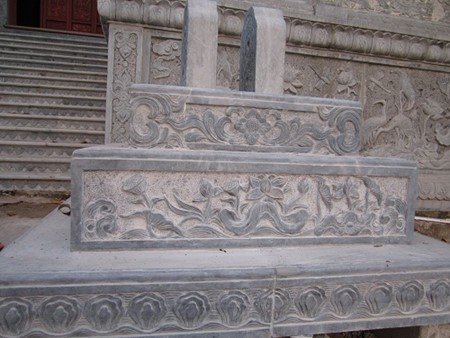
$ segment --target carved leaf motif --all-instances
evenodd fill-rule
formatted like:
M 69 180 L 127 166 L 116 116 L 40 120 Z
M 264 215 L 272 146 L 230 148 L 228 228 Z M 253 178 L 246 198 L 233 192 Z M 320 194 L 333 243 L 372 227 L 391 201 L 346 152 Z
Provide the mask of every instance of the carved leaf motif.
M 46 300 L 40 307 L 40 317 L 49 330 L 56 332 L 65 332 L 69 331 L 73 328 L 80 317 L 81 313 L 81 307 L 77 300 L 73 298 L 64 296 L 57 296 Z
M 11 299 L 6 299 L 0 302 L 0 333 L 10 336 L 18 336 L 28 330 L 34 317 L 34 313 L 32 305 L 30 302 L 21 299 L 15 298 L 9 298 Z
M 430 287 L 427 293 L 427 297 L 430 304 L 433 309 L 438 311 L 446 308 L 450 301 L 450 285 L 447 281 L 443 280 L 439 280 L 430 285 Z
M 331 302 L 333 306 L 335 312 L 338 316 L 342 317 L 346 317 L 352 314 L 356 309 L 358 305 L 360 298 L 359 291 L 354 286 L 346 285 L 348 286 L 343 286 L 334 291 L 331 297 Z
M 368 290 L 365 296 L 365 299 L 371 313 L 374 314 L 380 314 L 387 311 L 392 301 L 392 287 L 388 284 L 382 283 L 384 284 L 379 284 L 372 287 Z
M 362 177 L 365 187 L 366 186 L 370 193 L 374 195 L 376 199 L 379 206 L 381 206 L 382 201 L 383 197 L 383 194 L 379 185 L 373 180 L 367 177 Z
M 197 292 L 191 292 L 180 297 L 177 301 L 174 310 L 176 316 L 180 325 L 187 328 L 194 328 L 198 327 L 202 325 L 210 310 L 210 305 L 208 300 L 206 296 Z
M 242 324 L 247 320 L 250 307 L 250 302 L 247 295 L 242 292 L 238 291 L 233 291 L 220 297 L 217 305 L 217 309 L 222 319 L 226 325 L 233 326 L 238 326 Z
M 152 329 L 158 326 L 166 314 L 167 313 L 167 309 L 163 299 L 157 295 L 152 293 L 144 293 L 134 298 L 131 302 L 129 306 L 128 312 L 132 320 L 142 329 L 147 330 Z
M 295 302 L 295 305 L 300 315 L 305 318 L 311 319 L 317 317 L 322 309 L 326 301 L 325 292 L 322 288 L 318 287 L 314 287 L 303 291 L 300 294 Z
M 85 306 L 84 312 L 84 316 L 88 321 L 95 329 L 103 331 L 107 331 L 115 329 L 124 313 L 124 310 L 122 306 L 122 300 L 118 297 L 106 295 L 103 295 L 92 298 L 88 300 Z
M 417 309 L 424 296 L 424 289 L 422 284 L 416 281 L 412 281 L 407 283 L 400 287 L 396 295 L 396 298 L 401 310 L 404 312 L 411 312 Z
M 264 322 L 268 323 L 272 322 L 272 311 L 273 313 L 273 320 L 276 322 L 284 319 L 289 308 L 291 303 L 289 294 L 284 290 L 280 289 L 276 289 L 275 292 L 269 290 L 261 294 L 255 302 L 255 307 Z

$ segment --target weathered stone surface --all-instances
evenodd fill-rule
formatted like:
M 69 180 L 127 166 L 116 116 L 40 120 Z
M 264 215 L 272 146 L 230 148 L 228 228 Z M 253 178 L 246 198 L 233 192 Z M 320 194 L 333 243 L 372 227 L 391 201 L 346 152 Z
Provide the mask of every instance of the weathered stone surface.
M 448 323 L 450 319 L 450 248 L 447 244 L 415 234 L 412 245 L 333 245 L 235 249 L 228 247 L 217 247 L 209 249 L 181 250 L 70 252 L 69 241 L 70 231 L 69 218 L 56 210 L 24 237 L 0 252 L 0 336 L 31 336 L 140 336 L 237 337 L 269 337 L 422 325 Z
M 335 154 L 355 154 L 359 151 L 360 141 L 359 116 L 360 112 L 359 103 L 350 101 L 293 97 L 250 93 L 165 86 L 147 85 L 135 85 L 130 89 L 131 105 L 122 111 L 128 118 L 114 128 L 122 130 L 121 143 L 137 147 L 148 148 L 154 147 L 200 149 L 229 150 L 269 152 L 281 152 Z
M 181 59 L 181 86 L 207 88 L 214 88 L 216 84 L 217 51 L 218 43 L 218 18 L 217 5 L 215 1 L 207 0 L 196 0 L 189 1 L 184 13 L 184 23 Z
M 77 151 L 72 160 L 73 249 L 139 248 L 273 246 L 283 244 L 386 242 L 404 242 L 410 240 L 413 229 L 415 189 L 415 166 L 412 162 L 377 158 L 339 157 L 225 152 L 154 150 L 100 147 Z
M 245 17 L 243 31 L 241 36 L 240 57 L 240 79 L 239 90 L 244 91 L 250 91 L 260 93 L 283 94 L 283 82 L 285 50 L 286 24 L 281 10 L 259 7 L 251 7 L 247 12 Z

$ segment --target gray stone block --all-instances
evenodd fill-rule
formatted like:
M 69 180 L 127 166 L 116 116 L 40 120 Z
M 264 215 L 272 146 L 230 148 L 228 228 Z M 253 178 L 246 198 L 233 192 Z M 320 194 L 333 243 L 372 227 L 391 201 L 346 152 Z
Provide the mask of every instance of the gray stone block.
M 133 85 L 130 90 L 131 100 L 131 108 L 122 110 L 125 120 L 122 133 L 123 139 L 121 143 L 144 148 L 151 148 L 155 147 L 270 152 L 283 152 L 333 154 L 356 154 L 360 146 L 360 103 L 352 101 L 261 94 L 253 93 L 154 85 Z
M 282 94 L 283 90 L 284 63 L 285 57 L 286 24 L 281 10 L 277 9 L 258 7 L 251 7 L 247 12 L 244 22 L 244 27 L 241 36 L 240 59 L 240 80 L 239 89 L 242 91 L 249 91 L 261 93 Z
M 72 248 L 76 250 L 109 249 L 170 248 L 269 246 L 329 243 L 396 243 L 410 241 L 413 227 L 416 175 L 416 168 L 413 162 L 395 159 L 268 154 L 210 151 L 185 151 L 97 147 L 76 151 L 72 160 L 72 193 L 73 209 Z
M 207 0 L 188 0 L 184 15 L 183 41 L 181 59 L 182 66 L 181 73 L 181 85 L 184 86 L 208 88 L 214 88 L 216 84 L 217 49 L 218 45 L 218 18 L 217 5 L 215 1 Z

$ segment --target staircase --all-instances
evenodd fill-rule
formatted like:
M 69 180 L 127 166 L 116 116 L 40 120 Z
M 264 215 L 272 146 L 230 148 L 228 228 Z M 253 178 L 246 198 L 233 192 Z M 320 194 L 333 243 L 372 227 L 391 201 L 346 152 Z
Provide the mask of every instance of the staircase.
M 0 31 L 0 192 L 55 193 L 70 193 L 70 158 L 73 150 L 104 142 L 104 122 L 107 66 L 107 46 L 103 38 L 54 34 L 46 32 Z

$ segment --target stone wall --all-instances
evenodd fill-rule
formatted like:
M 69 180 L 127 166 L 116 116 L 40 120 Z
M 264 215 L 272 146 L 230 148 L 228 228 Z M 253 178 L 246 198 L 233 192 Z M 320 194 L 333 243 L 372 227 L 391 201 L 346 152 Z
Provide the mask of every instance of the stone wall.
M 2 30 L 4 29 L 4 25 L 7 24 L 7 0 L 0 0 L 0 30 Z

